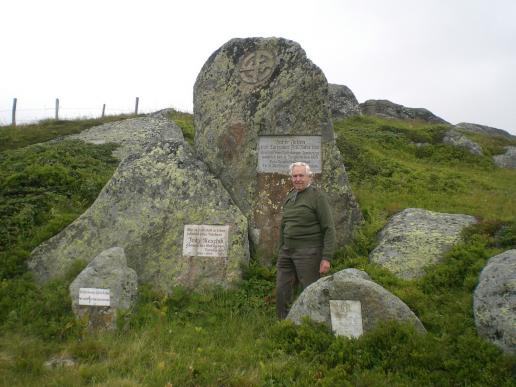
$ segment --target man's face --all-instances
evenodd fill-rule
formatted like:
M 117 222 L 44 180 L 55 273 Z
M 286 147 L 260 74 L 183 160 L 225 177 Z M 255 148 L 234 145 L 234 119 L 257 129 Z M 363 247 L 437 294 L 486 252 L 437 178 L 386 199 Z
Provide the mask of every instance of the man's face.
M 306 167 L 302 166 L 294 166 L 292 170 L 292 175 L 291 177 L 294 188 L 297 192 L 302 191 L 307 188 L 310 183 L 311 179 L 306 172 Z

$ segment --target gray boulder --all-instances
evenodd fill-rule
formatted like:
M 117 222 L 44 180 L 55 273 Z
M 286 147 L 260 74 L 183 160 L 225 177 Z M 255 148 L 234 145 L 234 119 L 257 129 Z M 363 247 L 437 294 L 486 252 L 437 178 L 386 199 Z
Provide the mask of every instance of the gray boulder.
M 455 146 L 464 148 L 474 155 L 481 156 L 483 153 L 481 147 L 476 143 L 468 138 L 462 133 L 455 129 L 449 129 L 446 133 L 443 139 L 443 143 Z
M 368 100 L 359 105 L 361 113 L 365 115 L 377 116 L 383 118 L 409 119 L 414 120 L 419 120 L 431 123 L 440 124 L 448 124 L 448 122 L 432 113 L 428 110 L 423 108 L 411 108 L 400 105 L 387 100 Z
M 130 155 L 139 155 L 146 150 L 164 141 L 180 141 L 184 140 L 181 129 L 164 115 L 155 114 L 157 115 L 150 117 L 141 117 L 108 123 L 88 129 L 78 134 L 67 136 L 66 139 L 77 139 L 89 143 L 97 144 L 112 143 L 120 145 L 112 154 L 120 160 L 124 159 Z
M 458 214 L 451 214 L 428 211 L 423 209 L 409 208 L 391 217 L 386 225 L 378 235 L 378 246 L 369 254 L 369 260 L 386 268 L 399 277 L 405 279 L 413 279 L 424 275 L 424 269 L 429 266 L 440 262 L 445 254 L 454 245 L 461 240 L 461 233 L 464 228 L 477 222 L 473 216 Z
M 113 246 L 124 247 L 129 266 L 136 270 L 140 282 L 149 284 L 161 291 L 170 292 L 174 286 L 181 285 L 188 288 L 200 288 L 218 285 L 231 286 L 241 278 L 242 265 L 248 263 L 249 253 L 247 221 L 219 181 L 209 172 L 204 164 L 195 158 L 188 144 L 181 142 L 164 142 L 137 155 L 127 156 L 89 209 L 60 233 L 39 246 L 33 252 L 28 265 L 41 282 L 62 275 L 75 260 L 80 259 L 89 262 L 103 251 Z M 185 225 L 228 225 L 227 256 L 183 256 L 183 236 Z
M 137 292 L 137 275 L 135 271 L 127 266 L 127 260 L 123 249 L 119 247 L 114 247 L 104 251 L 94 258 L 69 286 L 70 295 L 72 300 L 72 309 L 77 318 L 87 321 L 89 327 L 96 328 L 112 329 L 116 328 L 116 320 L 118 311 L 126 311 L 132 308 L 136 300 Z M 84 305 L 87 304 L 96 304 L 95 296 L 91 291 L 109 291 L 109 305 Z M 80 294 L 84 298 L 85 294 L 81 294 L 81 289 L 91 289 L 90 292 L 94 301 L 86 300 L 80 300 Z
M 339 119 L 346 118 L 352 116 L 360 115 L 360 109 L 359 104 L 354 94 L 347 86 L 334 84 L 329 84 L 329 100 L 331 112 L 334 119 Z
M 498 167 L 505 168 L 516 168 L 516 146 L 508 146 L 504 148 L 506 150 L 504 154 L 492 156 L 495 163 Z
M 480 275 L 479 282 L 475 290 L 474 295 L 473 307 L 476 325 L 478 334 L 496 345 L 506 352 L 516 355 L 516 250 L 513 249 L 490 258 Z
M 301 323 L 305 316 L 316 322 L 323 323 L 331 328 L 330 300 L 346 300 L 361 301 L 362 325 L 364 333 L 372 329 L 381 321 L 394 320 L 411 323 L 420 333 L 426 333 L 425 328 L 417 317 L 404 302 L 381 286 L 370 280 L 369 276 L 365 272 L 355 269 L 346 269 L 330 276 L 324 277 L 307 287 L 293 304 L 287 318 L 297 324 Z
M 263 263 L 269 263 L 278 250 L 279 228 L 283 200 L 291 185 L 288 176 L 288 164 L 295 161 L 310 161 L 311 157 L 321 156 L 321 171 L 316 176 L 316 183 L 326 191 L 334 211 L 337 228 L 338 243 L 343 244 L 350 240 L 354 227 L 361 221 L 361 214 L 350 188 L 341 156 L 336 146 L 332 124 L 328 98 L 328 85 L 323 72 L 307 58 L 303 49 L 295 42 L 279 38 L 249 38 L 245 39 L 232 39 L 212 54 L 199 73 L 194 88 L 195 147 L 198 155 L 219 179 L 248 219 L 254 249 Z M 275 170 L 260 170 L 260 141 L 267 137 L 272 142 L 277 141 L 278 136 L 287 136 L 289 151 L 274 151 L 271 145 L 269 155 L 281 162 L 271 162 Z M 320 151 L 310 151 L 295 144 L 291 136 L 308 136 L 320 144 Z M 289 156 L 292 148 L 297 152 L 296 158 Z
M 496 128 L 478 124 L 462 122 L 454 126 L 458 129 L 462 131 L 482 134 L 493 137 L 501 137 L 507 139 L 512 140 L 516 139 L 516 137 L 505 131 L 501 129 Z

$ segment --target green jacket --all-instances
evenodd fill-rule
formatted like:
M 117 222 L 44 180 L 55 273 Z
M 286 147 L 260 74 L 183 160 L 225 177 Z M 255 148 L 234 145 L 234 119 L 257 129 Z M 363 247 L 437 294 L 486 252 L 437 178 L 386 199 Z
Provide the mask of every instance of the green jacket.
M 311 185 L 304 190 L 300 192 L 293 190 L 289 192 L 283 206 L 283 214 L 280 226 L 280 249 L 283 245 L 288 248 L 322 247 L 322 257 L 327 260 L 331 261 L 335 251 L 335 243 L 336 235 L 334 223 L 331 210 L 325 194 Z

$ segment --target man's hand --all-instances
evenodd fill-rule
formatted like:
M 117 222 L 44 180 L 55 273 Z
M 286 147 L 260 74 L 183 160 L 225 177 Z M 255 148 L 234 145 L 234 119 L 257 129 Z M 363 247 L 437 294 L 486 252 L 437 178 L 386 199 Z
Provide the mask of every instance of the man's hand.
M 319 269 L 320 274 L 326 274 L 329 270 L 331 266 L 330 261 L 323 259 L 322 259 L 320 263 L 320 271 Z

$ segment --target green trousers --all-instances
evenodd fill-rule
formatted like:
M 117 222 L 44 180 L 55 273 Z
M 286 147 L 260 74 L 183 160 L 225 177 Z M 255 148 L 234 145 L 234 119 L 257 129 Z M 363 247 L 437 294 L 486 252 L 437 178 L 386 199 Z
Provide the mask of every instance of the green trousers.
M 283 319 L 287 317 L 290 305 L 293 301 L 294 291 L 298 284 L 303 289 L 320 278 L 319 268 L 322 257 L 322 249 L 318 247 L 313 248 L 289 249 L 283 246 L 280 250 L 277 262 L 276 293 L 276 309 L 278 318 Z

